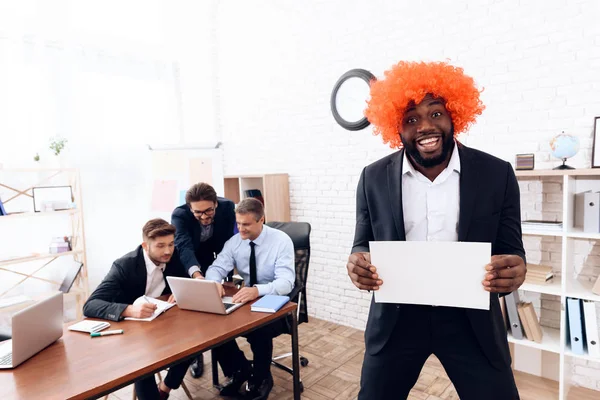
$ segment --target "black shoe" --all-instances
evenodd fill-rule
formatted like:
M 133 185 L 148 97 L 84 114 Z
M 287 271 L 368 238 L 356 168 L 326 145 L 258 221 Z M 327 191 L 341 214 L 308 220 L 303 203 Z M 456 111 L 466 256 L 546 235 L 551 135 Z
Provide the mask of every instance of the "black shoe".
M 246 370 L 242 371 L 238 371 L 234 373 L 232 377 L 228 379 L 222 387 L 219 392 L 220 396 L 236 396 L 239 394 L 239 390 L 244 383 L 250 378 L 250 371 Z
M 272 378 L 267 378 L 258 383 L 249 382 L 248 388 L 245 399 L 250 400 L 266 400 L 271 392 L 274 383 Z
M 195 378 L 199 378 L 203 375 L 204 371 L 203 354 L 201 354 L 195 358 L 190 366 L 190 372 L 192 377 Z

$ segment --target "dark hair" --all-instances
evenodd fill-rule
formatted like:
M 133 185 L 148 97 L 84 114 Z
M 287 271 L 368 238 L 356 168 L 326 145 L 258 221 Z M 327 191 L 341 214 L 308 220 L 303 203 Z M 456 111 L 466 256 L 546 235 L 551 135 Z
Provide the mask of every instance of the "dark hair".
M 246 198 L 241 201 L 238 205 L 236 209 L 236 214 L 247 214 L 251 213 L 255 215 L 256 221 L 259 221 L 264 215 L 264 208 L 262 203 L 258 199 L 254 198 Z
M 157 218 L 149 221 L 145 224 L 142 230 L 144 240 L 153 239 L 170 235 L 174 235 L 176 231 L 175 227 L 164 220 L 159 218 Z
M 192 202 L 202 201 L 206 200 L 217 204 L 217 195 L 215 189 L 210 185 L 204 182 L 200 182 L 190 187 L 186 193 L 185 200 L 188 205 Z

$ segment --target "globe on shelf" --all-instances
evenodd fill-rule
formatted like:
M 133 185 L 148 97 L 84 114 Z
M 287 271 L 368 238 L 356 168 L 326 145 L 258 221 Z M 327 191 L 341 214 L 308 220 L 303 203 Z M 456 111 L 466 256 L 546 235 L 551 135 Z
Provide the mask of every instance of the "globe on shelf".
M 563 164 L 552 169 L 558 170 L 571 169 L 575 168 L 565 164 L 567 159 L 572 157 L 576 155 L 579 149 L 579 138 L 576 136 L 564 133 L 564 131 L 558 135 L 551 139 L 550 144 L 551 152 L 552 156 L 562 160 Z

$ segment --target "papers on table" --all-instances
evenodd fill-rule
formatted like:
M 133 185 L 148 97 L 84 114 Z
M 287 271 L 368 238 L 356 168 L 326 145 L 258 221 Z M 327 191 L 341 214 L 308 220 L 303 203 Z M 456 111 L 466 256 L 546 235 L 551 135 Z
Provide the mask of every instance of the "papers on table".
M 446 306 L 488 310 L 490 301 L 489 292 L 484 290 L 482 283 L 486 273 L 485 267 L 491 260 L 491 243 L 453 242 L 398 241 L 370 242 L 371 263 L 377 268 L 377 272 L 383 281 L 382 286 L 374 294 L 376 303 L 395 303 Z
M 140 318 L 126 317 L 125 320 L 146 321 L 151 321 L 167 310 L 176 305 L 175 303 L 169 303 L 165 301 L 160 300 L 148 297 L 149 296 L 141 296 L 134 301 L 134 305 L 147 302 L 152 303 L 157 305 L 157 309 L 156 309 L 151 317 L 145 318 Z

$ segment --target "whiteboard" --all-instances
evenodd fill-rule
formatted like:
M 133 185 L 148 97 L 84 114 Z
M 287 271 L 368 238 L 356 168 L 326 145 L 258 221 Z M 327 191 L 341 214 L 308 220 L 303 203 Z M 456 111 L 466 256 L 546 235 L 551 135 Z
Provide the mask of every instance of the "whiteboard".
M 218 196 L 224 196 L 224 173 L 222 148 L 218 144 L 215 149 L 207 146 L 182 145 L 165 147 L 148 146 L 151 153 L 152 187 L 150 202 L 150 218 L 162 218 L 170 222 L 172 210 L 185 203 L 185 192 L 194 184 L 201 182 L 207 183 L 214 187 Z

